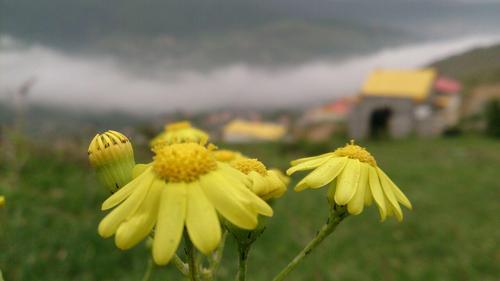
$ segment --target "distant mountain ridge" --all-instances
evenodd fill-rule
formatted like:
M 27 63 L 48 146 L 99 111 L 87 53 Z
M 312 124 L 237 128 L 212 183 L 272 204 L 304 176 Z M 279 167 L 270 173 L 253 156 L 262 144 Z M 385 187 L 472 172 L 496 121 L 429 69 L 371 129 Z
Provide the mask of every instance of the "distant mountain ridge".
M 473 50 L 435 62 L 431 65 L 437 68 L 440 73 L 453 77 L 461 81 L 464 85 L 466 92 L 479 85 L 494 83 L 500 83 L 500 44 L 494 46 L 483 48 L 477 48 Z
M 120 55 L 125 58 L 138 58 L 153 62 L 163 59 L 168 60 L 174 65 L 208 65 L 238 62 L 265 64 L 293 63 L 325 57 L 336 57 L 372 51 L 384 46 L 401 44 L 429 38 L 456 36 L 476 30 L 486 31 L 500 25 L 500 3 L 465 4 L 452 1 L 353 0 L 349 1 L 329 0 L 149 0 L 142 1 L 128 0 L 76 0 L 72 1 L 60 0 L 0 0 L 0 32 L 28 42 L 37 42 L 50 46 L 77 51 L 104 52 Z

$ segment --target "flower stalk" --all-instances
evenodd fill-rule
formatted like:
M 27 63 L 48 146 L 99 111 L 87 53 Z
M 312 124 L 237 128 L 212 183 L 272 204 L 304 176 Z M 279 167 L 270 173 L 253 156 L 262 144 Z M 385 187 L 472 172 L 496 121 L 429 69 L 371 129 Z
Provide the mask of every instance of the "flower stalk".
M 322 243 L 325 238 L 335 231 L 337 227 L 343 220 L 348 214 L 345 207 L 334 204 L 329 213 L 329 217 L 325 223 L 317 233 L 316 235 L 301 251 L 280 273 L 274 277 L 273 281 L 278 281 L 285 280 L 288 274 L 294 270 L 304 258 L 312 252 L 316 247 Z
M 189 274 L 189 266 L 185 263 L 182 260 L 176 253 L 172 258 L 171 262 L 177 269 L 181 274 L 187 277 Z
M 239 243 L 238 246 L 238 254 L 239 258 L 238 265 L 238 269 L 237 280 L 240 281 L 244 281 L 246 280 L 247 266 L 248 256 L 251 246 L 251 244 L 247 244 Z
M 262 220 L 260 225 L 257 229 L 250 231 L 240 229 L 231 225 L 230 224 L 226 225 L 228 231 L 232 234 L 236 241 L 238 246 L 238 272 L 236 278 L 237 281 L 242 281 L 246 280 L 247 266 L 248 257 L 250 249 L 253 244 L 262 234 L 266 230 L 265 224 Z
M 206 279 L 209 280 L 214 280 L 216 277 L 217 272 L 221 262 L 223 255 L 228 232 L 223 227 L 223 231 L 221 241 L 218 247 L 212 254 L 209 258 L 209 269 L 207 270 Z
M 149 259 L 146 268 L 146 270 L 143 276 L 142 281 L 149 281 L 151 277 L 154 266 L 152 259 Z
M 198 265 L 196 261 L 195 252 L 195 250 L 193 244 L 186 231 L 184 236 L 185 244 L 185 251 L 187 258 L 189 270 L 188 272 L 188 276 L 190 281 L 197 281 L 199 280 L 198 271 Z

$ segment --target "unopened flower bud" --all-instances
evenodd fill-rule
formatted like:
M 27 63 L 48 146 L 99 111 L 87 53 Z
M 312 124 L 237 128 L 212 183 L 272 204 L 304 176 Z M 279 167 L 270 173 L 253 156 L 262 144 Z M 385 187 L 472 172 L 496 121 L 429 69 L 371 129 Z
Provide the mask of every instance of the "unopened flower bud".
M 116 191 L 132 180 L 132 173 L 135 163 L 133 149 L 131 144 L 128 138 L 122 134 L 118 132 L 110 130 L 102 134 L 97 134 L 90 143 L 88 154 L 90 163 L 95 169 L 99 181 L 109 189 L 112 193 Z

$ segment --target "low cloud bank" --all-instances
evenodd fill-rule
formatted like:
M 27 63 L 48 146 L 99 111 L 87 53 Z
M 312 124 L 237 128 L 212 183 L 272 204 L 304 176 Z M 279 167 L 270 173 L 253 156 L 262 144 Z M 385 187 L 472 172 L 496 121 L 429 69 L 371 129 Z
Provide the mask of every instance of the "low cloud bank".
M 198 110 L 230 106 L 245 106 L 267 108 L 293 106 L 320 101 L 355 93 L 363 80 L 372 69 L 390 67 L 407 68 L 423 66 L 433 61 L 477 47 L 491 45 L 500 42 L 500 36 L 479 36 L 386 49 L 379 52 L 338 62 L 329 62 L 317 61 L 278 70 L 271 70 L 239 64 L 235 64 L 207 72 L 185 71 L 174 73 L 159 73 L 152 77 L 135 75 L 110 58 L 94 58 L 70 56 L 43 46 L 21 46 L 12 39 L 0 38 L 0 98 L 6 98 L 25 81 L 33 77 L 37 80 L 28 97 L 32 102 L 76 108 L 96 110 L 107 110 L 111 109 L 151 113 L 168 111 L 173 109 Z

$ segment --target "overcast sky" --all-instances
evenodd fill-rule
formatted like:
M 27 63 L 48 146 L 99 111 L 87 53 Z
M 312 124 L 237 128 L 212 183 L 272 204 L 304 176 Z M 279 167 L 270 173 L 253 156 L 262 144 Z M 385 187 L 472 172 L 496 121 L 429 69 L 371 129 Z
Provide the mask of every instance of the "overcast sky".
M 306 103 L 315 103 L 341 96 L 355 93 L 366 76 L 373 68 L 396 67 L 408 68 L 426 65 L 435 60 L 479 46 L 487 46 L 500 41 L 500 35 L 473 37 L 387 49 L 370 55 L 362 56 L 339 62 L 310 62 L 287 69 L 271 70 L 238 64 L 225 66 L 205 73 L 193 71 L 185 71 L 172 74 L 157 73 L 154 78 L 136 75 L 125 67 L 109 58 L 72 57 L 43 46 L 28 46 L 21 48 L 10 39 L 2 38 L 0 46 L 0 98 L 5 99 L 26 80 L 35 77 L 36 81 L 30 94 L 29 101 L 34 102 L 75 108 L 100 110 L 117 109 L 135 112 L 163 112 L 175 109 L 198 110 L 229 106 L 282 107 L 300 105 Z

